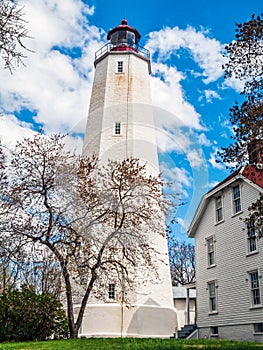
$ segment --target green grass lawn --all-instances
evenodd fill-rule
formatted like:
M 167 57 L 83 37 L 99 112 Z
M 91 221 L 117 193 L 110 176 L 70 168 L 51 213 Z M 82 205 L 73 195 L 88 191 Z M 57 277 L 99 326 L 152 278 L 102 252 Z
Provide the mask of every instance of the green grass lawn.
M 183 349 L 187 350 L 192 349 L 232 349 L 236 350 L 257 349 L 263 349 L 263 343 L 242 342 L 218 340 L 194 340 L 190 341 L 173 339 L 139 339 L 133 338 L 99 339 L 94 338 L 90 339 L 62 340 L 57 341 L 14 343 L 0 343 L 0 349 L 3 350 L 78 350 L 152 350 L 172 350 Z

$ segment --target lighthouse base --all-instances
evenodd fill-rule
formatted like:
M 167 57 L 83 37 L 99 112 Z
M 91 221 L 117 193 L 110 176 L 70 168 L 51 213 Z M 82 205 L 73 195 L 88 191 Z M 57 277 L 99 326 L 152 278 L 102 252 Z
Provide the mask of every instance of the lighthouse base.
M 79 332 L 79 336 L 90 337 L 131 337 L 168 338 L 173 335 L 177 326 L 177 321 L 176 312 L 171 308 L 167 308 L 156 305 L 128 306 L 114 303 L 112 304 L 98 304 L 88 305 L 83 320 L 82 325 Z

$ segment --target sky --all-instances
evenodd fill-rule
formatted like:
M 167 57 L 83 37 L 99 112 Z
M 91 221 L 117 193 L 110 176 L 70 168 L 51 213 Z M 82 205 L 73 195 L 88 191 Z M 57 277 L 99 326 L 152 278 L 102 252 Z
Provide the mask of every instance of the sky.
M 225 45 L 235 39 L 235 23 L 242 23 L 250 19 L 253 13 L 258 14 L 263 12 L 262 0 L 227 0 L 215 1 L 201 0 L 195 1 L 163 0 L 158 2 L 134 0 L 130 2 L 126 0 L 20 0 L 30 37 L 24 44 L 34 52 L 26 52 L 25 66 L 21 65 L 11 74 L 2 68 L 4 63 L 0 61 L 0 138 L 5 147 L 11 147 L 22 137 L 32 135 L 41 127 L 47 134 L 57 132 L 68 133 L 68 143 L 69 147 L 81 150 L 94 74 L 94 53 L 107 42 L 107 32 L 119 24 L 124 17 L 128 20 L 128 24 L 136 28 L 142 36 L 140 44 L 150 50 L 152 71 L 150 78 L 158 145 L 160 166 L 163 173 L 173 184 L 173 190 L 179 192 L 185 205 L 181 206 L 177 212 L 178 223 L 174 228 L 174 234 L 181 240 L 187 240 L 187 229 L 202 195 L 226 177 L 230 172 L 221 164 L 216 162 L 217 151 L 231 143 L 232 128 L 229 119 L 229 108 L 242 98 L 239 94 L 243 83 L 232 79 L 224 79 L 223 65 L 225 61 L 224 52 Z

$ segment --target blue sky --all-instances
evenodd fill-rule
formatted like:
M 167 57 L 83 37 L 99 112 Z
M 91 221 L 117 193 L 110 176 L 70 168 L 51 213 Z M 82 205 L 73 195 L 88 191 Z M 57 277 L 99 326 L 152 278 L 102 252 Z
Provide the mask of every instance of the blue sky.
M 229 109 L 239 97 L 242 84 L 234 80 L 224 80 L 222 70 L 224 46 L 235 38 L 235 22 L 243 22 L 251 18 L 252 13 L 258 14 L 262 12 L 262 0 L 231 0 L 211 1 L 205 0 L 173 1 L 163 0 L 159 2 L 145 1 L 71 0 L 21 0 L 31 39 L 27 39 L 27 45 L 35 53 L 27 53 L 26 66 L 20 66 L 12 76 L 2 68 L 0 76 L 0 111 L 3 115 L 0 119 L 0 138 L 5 145 L 11 148 L 15 141 L 24 136 L 32 135 L 40 126 L 48 132 L 71 132 L 68 142 L 70 146 L 81 150 L 82 141 L 81 137 L 85 126 L 94 72 L 93 62 L 95 51 L 105 44 L 108 30 L 119 24 L 124 15 L 127 19 L 129 24 L 138 29 L 142 36 L 141 44 L 151 50 L 152 64 L 151 86 L 156 122 L 161 168 L 169 179 L 175 181 L 174 190 L 179 191 L 187 204 L 178 210 L 178 219 L 180 224 L 175 227 L 175 233 L 181 240 L 186 239 L 187 227 L 202 195 L 214 185 L 228 175 L 226 169 L 215 161 L 215 156 L 218 149 L 229 144 L 232 131 L 229 122 Z

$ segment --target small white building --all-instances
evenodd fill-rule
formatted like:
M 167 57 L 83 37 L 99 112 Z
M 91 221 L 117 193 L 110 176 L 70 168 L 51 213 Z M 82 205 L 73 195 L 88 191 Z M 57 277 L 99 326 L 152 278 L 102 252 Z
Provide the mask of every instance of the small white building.
M 189 237 L 195 238 L 196 266 L 197 313 L 198 337 L 203 338 L 215 337 L 229 339 L 263 341 L 263 239 L 258 240 L 252 224 L 247 224 L 243 221 L 248 215 L 248 208 L 259 196 L 263 191 L 263 176 L 262 171 L 251 165 L 247 165 L 231 175 L 203 196 L 189 229 Z
M 195 315 L 196 307 L 195 309 L 196 299 L 196 290 L 192 288 L 190 288 L 183 286 L 173 286 L 173 293 L 174 307 L 176 312 L 177 318 L 177 329 L 178 331 L 182 329 L 185 325 L 194 324 L 195 324 Z

